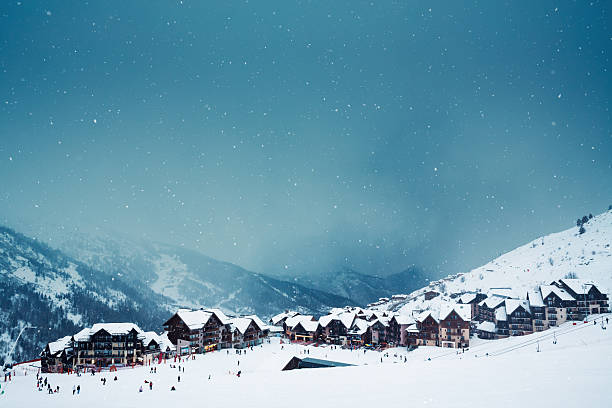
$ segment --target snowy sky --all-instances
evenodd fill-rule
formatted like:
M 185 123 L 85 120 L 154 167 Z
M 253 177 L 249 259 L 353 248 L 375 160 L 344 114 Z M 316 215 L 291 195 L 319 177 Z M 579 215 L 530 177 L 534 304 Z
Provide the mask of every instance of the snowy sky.
M 605 1 L 459 2 L 405 1 L 105 1 L 6 1 L 0 3 L 0 223 L 52 230 L 59 227 L 93 230 L 100 227 L 194 248 L 210 255 L 261 272 L 327 270 L 346 265 L 367 273 L 390 273 L 416 263 L 439 274 L 461 272 L 540 235 L 570 227 L 581 214 L 603 212 L 612 202 L 612 126 L 610 115 L 611 2 Z

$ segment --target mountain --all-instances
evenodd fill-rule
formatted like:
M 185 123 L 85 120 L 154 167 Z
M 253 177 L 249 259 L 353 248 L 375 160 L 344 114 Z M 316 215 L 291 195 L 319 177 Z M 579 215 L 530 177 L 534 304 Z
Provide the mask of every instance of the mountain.
M 0 360 L 5 360 L 22 328 L 28 326 L 36 328 L 26 330 L 20 339 L 12 357 L 17 361 L 36 357 L 45 343 L 79 330 L 84 326 L 100 321 L 133 321 L 145 329 L 159 330 L 162 321 L 169 313 L 163 306 L 169 302 L 161 296 L 146 288 L 136 286 L 119 276 L 96 270 L 57 251 L 42 243 L 17 233 L 8 228 L 0 227 Z
M 299 283 L 305 286 L 334 293 L 354 300 L 360 304 L 366 304 L 382 297 L 389 297 L 393 294 L 399 292 L 408 293 L 427 284 L 429 280 L 426 273 L 422 269 L 415 267 L 411 267 L 403 271 L 384 277 L 375 276 L 361 273 L 349 268 L 343 268 L 333 273 L 323 273 L 304 275 L 293 278 L 295 282 Z
M 430 283 L 426 286 L 413 292 L 404 300 L 393 299 L 379 304 L 375 308 L 381 310 L 401 310 L 409 313 L 413 310 L 427 308 L 430 303 L 439 301 L 439 297 L 427 302 L 422 296 L 425 291 L 433 290 L 447 296 L 472 291 L 488 292 L 494 288 L 510 288 L 515 296 L 524 298 L 527 291 L 541 284 L 546 284 L 564 277 L 573 277 L 596 281 L 608 294 L 612 286 L 612 210 L 587 220 L 583 227 L 585 231 L 581 235 L 579 227 L 575 226 L 567 230 L 538 238 L 495 259 L 488 263 L 469 272 L 450 276 Z
M 234 264 L 217 260 L 193 250 L 171 245 L 127 238 L 115 234 L 109 235 L 92 236 L 85 234 L 71 234 L 61 238 L 55 237 L 62 250 L 93 268 L 121 276 L 130 281 L 136 286 L 145 287 L 170 300 L 169 307 L 202 307 L 219 308 L 229 313 L 246 314 L 257 314 L 265 318 L 289 308 L 308 314 L 325 314 L 330 308 L 360 303 L 339 294 L 333 294 L 328 290 L 319 290 L 247 270 Z

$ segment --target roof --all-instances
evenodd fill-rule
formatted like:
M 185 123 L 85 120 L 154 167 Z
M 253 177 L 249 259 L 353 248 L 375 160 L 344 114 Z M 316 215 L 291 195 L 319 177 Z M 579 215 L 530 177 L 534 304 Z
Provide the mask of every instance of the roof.
M 179 309 L 176 314 L 188 327 L 191 330 L 196 330 L 202 328 L 208 321 L 212 315 L 212 313 L 207 311 L 199 310 Z
M 48 344 L 49 348 L 51 354 L 55 354 L 61 351 L 62 351 L 69 346 L 72 338 L 72 336 L 66 336 Z
M 264 330 L 269 329 L 268 325 L 263 322 L 257 315 L 247 315 L 246 318 L 249 318 L 253 320 L 258 327 L 262 330 Z
M 280 313 L 272 317 L 271 320 L 273 325 L 276 325 L 284 319 L 286 319 L 299 315 L 299 312 L 287 311 L 286 312 Z
M 153 331 L 147 331 L 142 333 L 143 343 L 145 347 L 150 344 L 151 341 L 155 341 L 159 346 L 161 342 L 160 336 L 156 333 Z
M 411 324 L 406 328 L 406 332 L 411 333 L 418 333 L 419 331 L 416 325 L 417 324 Z
M 498 307 L 503 303 L 506 298 L 498 295 L 494 295 L 485 299 L 479 303 L 479 306 L 485 306 L 491 309 L 494 309 Z
M 285 322 L 285 324 L 291 329 L 299 323 L 299 322 L 304 321 L 312 321 L 313 317 L 314 316 L 308 315 L 295 315 L 297 316 L 289 317 Z
M 511 314 L 515 311 L 520 307 L 521 307 L 526 311 L 531 314 L 529 303 L 527 300 L 517 299 L 506 299 L 505 302 L 506 312 L 507 314 Z
M 415 319 L 412 316 L 404 314 L 400 314 L 400 315 L 395 316 L 395 318 L 398 324 L 401 325 L 407 325 L 415 323 Z
M 541 295 L 542 299 L 546 299 L 552 292 L 557 296 L 563 301 L 571 301 L 575 300 L 573 296 L 563 289 L 553 285 L 543 285 L 540 287 Z
M 365 321 L 361 319 L 356 319 L 353 324 L 349 332 L 351 334 L 361 335 L 367 332 L 368 326 L 369 328 L 368 322 Z
M 126 334 L 134 330 L 141 335 L 143 332 L 136 324 L 132 323 L 95 323 L 90 330 L 90 335 L 94 334 L 100 331 L 100 330 L 104 330 L 110 334 L 115 335 Z
M 340 321 L 340 318 L 335 314 L 327 314 L 329 315 L 322 316 L 319 320 L 320 325 L 323 327 L 327 327 L 331 322 L 335 320 Z
M 306 332 L 314 332 L 318 329 L 319 325 L 318 321 L 307 320 L 303 320 L 299 322 L 294 327 L 294 329 L 298 325 L 302 326 Z
M 471 306 L 466 304 L 443 303 L 440 305 L 439 320 L 443 320 L 447 318 L 454 310 L 460 318 L 465 321 L 471 321 Z
M 242 318 L 237 318 L 231 319 L 230 324 L 232 328 L 236 329 L 242 334 L 246 333 L 247 330 L 253 321 L 251 318 L 250 318 L 240 317 Z
M 469 303 L 476 299 L 477 294 L 475 293 L 466 293 L 462 295 L 461 295 L 458 300 L 458 303 L 468 304 Z
M 500 287 L 498 288 L 490 288 L 489 293 L 493 296 L 500 296 L 508 298 L 512 298 L 516 297 L 516 294 L 512 288 L 506 287 Z
M 216 308 L 212 308 L 214 309 L 207 309 L 204 311 L 209 312 L 215 314 L 217 318 L 221 321 L 222 324 L 229 324 L 231 319 L 221 310 Z
M 507 321 L 507 315 L 506 308 L 507 307 L 503 306 L 498 308 L 495 310 L 495 317 L 496 321 Z
M 541 291 L 539 290 L 528 291 L 527 295 L 528 301 L 529 299 L 530 306 L 537 307 L 545 307 L 545 305 L 543 301 Z
M 495 333 L 496 331 L 495 323 L 487 321 L 482 321 L 476 328 L 476 329 L 482 331 L 491 333 Z
M 90 336 L 90 329 L 88 328 L 84 328 L 73 336 L 75 341 L 88 341 Z
M 346 312 L 340 315 L 340 319 L 342 323 L 346 328 L 350 328 L 352 324 L 356 317 L 356 314 L 352 312 Z
M 577 294 L 581 294 L 589 292 L 592 286 L 596 286 L 594 282 L 590 280 L 580 279 L 564 279 L 559 280 Z
M 302 362 L 315 364 L 324 366 L 333 367 L 342 367 L 351 366 L 354 364 L 350 364 L 341 362 L 326 360 L 307 357 L 302 359 L 301 358 Z
M 416 317 L 416 321 L 421 322 L 425 321 L 426 320 L 428 316 L 430 316 L 437 322 L 439 321 L 438 316 L 438 314 L 431 310 L 426 310 L 422 312 Z
M 176 350 L 176 346 L 174 346 L 168 337 L 168 332 L 164 332 L 163 334 L 159 336 L 160 342 L 160 349 L 164 351 L 168 348 L 171 352 L 172 351 Z

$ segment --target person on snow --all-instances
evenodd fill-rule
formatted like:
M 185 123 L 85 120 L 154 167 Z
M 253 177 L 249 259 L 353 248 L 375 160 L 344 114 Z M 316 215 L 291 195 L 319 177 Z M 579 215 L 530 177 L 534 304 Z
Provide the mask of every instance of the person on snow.
M 140 385 L 139 390 L 140 393 L 144 392 L 143 391 L 142 385 Z
M 80 385 L 77 385 L 77 395 L 81 394 L 80 393 L 80 389 L 81 389 Z
M 76 390 L 76 386 L 73 385 L 72 394 L 74 397 Z
M 178 377 L 178 381 L 180 384 L 180 374 Z
M 177 390 L 176 389 L 175 386 L 172 386 L 170 390 L 173 391 Z

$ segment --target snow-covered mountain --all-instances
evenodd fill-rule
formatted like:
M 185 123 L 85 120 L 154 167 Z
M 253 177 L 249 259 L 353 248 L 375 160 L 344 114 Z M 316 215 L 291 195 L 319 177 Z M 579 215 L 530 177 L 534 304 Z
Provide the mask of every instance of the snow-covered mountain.
M 330 308 L 360 303 L 329 291 L 321 290 L 306 287 L 295 282 L 289 282 L 250 271 L 234 264 L 217 260 L 190 249 L 164 244 L 122 237 L 116 234 L 93 236 L 86 234 L 70 234 L 55 237 L 55 243 L 65 252 L 94 268 L 113 274 L 117 274 L 131 281 L 134 285 L 148 288 L 169 300 L 168 307 L 199 307 L 218 308 L 231 314 L 257 314 L 263 317 L 269 317 L 285 309 L 292 309 L 309 314 L 325 314 Z
M 585 231 L 581 234 L 577 225 L 564 231 L 538 238 L 495 259 L 488 263 L 469 272 L 450 276 L 440 280 L 431 282 L 429 285 L 411 293 L 404 299 L 393 299 L 375 306 L 378 310 L 400 310 L 409 314 L 412 310 L 425 309 L 433 304 L 450 297 L 451 294 L 479 291 L 485 293 L 497 288 L 511 288 L 512 295 L 524 298 L 527 291 L 541 284 L 546 284 L 563 277 L 575 277 L 596 281 L 608 294 L 612 286 L 612 211 L 608 211 L 588 220 L 583 226 Z M 426 301 L 423 294 L 431 289 L 443 295 Z
M 430 281 L 425 271 L 417 267 L 411 267 L 397 273 L 383 277 L 375 276 L 358 272 L 349 268 L 343 268 L 331 273 L 314 273 L 306 275 L 302 275 L 292 278 L 286 277 L 287 280 L 293 279 L 297 283 L 313 288 L 337 294 L 351 299 L 360 304 L 366 304 L 375 299 L 383 297 L 389 297 L 399 290 L 409 292 L 426 284 Z
M 45 343 L 69 333 L 74 333 L 84 326 L 100 321 L 132 321 L 144 328 L 158 330 L 169 312 L 162 306 L 168 303 L 167 299 L 146 288 L 136 286 L 119 275 L 96 270 L 53 249 L 46 245 L 17 233 L 7 228 L 0 227 L 0 360 L 5 360 L 21 329 L 26 326 L 36 327 L 27 330 L 21 338 L 12 357 L 17 361 L 36 357 Z

